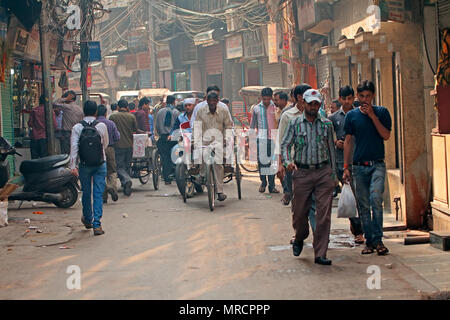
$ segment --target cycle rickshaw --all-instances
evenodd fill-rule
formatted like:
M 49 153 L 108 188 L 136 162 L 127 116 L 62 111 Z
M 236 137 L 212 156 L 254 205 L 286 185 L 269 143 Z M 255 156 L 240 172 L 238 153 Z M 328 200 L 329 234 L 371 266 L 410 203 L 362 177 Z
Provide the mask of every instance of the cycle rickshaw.
M 139 179 L 140 183 L 143 185 L 147 184 L 150 179 L 150 175 L 152 176 L 153 186 L 155 190 L 158 190 L 159 186 L 161 166 L 160 156 L 157 148 L 154 142 L 149 143 L 144 146 L 145 151 L 141 150 L 137 152 L 140 156 L 133 156 L 132 163 L 130 169 L 130 174 L 131 178 Z
M 211 146 L 206 146 L 201 149 L 206 152 L 206 156 L 201 155 L 205 164 L 203 166 L 203 177 L 202 179 L 201 164 L 196 164 L 191 147 L 191 137 L 189 133 L 182 133 L 182 138 L 180 142 L 182 146 L 179 150 L 176 162 L 176 180 L 178 189 L 183 198 L 183 200 L 186 204 L 188 198 L 190 198 L 194 195 L 195 191 L 199 192 L 203 192 L 203 186 L 207 187 L 209 210 L 214 211 L 217 194 L 217 178 L 215 170 L 215 156 L 214 151 Z M 242 176 L 238 162 L 237 152 L 237 148 L 234 144 L 233 148 L 234 154 L 234 166 L 227 164 L 224 165 L 224 184 L 231 182 L 233 179 L 236 180 L 238 199 L 242 200 L 241 187 Z

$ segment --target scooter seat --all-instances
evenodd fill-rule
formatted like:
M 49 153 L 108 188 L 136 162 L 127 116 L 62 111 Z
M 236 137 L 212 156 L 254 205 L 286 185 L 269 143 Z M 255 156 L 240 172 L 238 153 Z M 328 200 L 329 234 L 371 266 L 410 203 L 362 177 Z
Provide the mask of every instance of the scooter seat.
M 20 166 L 20 172 L 24 175 L 42 172 L 49 171 L 56 168 L 61 167 L 65 165 L 69 162 L 69 157 L 66 153 L 61 155 L 56 155 L 42 158 L 33 160 L 27 160 L 22 162 Z

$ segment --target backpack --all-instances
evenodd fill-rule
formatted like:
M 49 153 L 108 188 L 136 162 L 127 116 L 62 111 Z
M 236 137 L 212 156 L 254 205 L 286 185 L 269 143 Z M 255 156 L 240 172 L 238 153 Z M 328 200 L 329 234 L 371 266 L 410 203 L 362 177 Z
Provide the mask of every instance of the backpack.
M 99 122 L 95 120 L 90 124 L 83 120 L 81 123 L 83 125 L 83 129 L 80 135 L 79 144 L 79 151 L 80 163 L 86 166 L 91 167 L 95 167 L 99 166 L 104 163 L 103 148 L 101 137 L 99 133 L 95 127 Z

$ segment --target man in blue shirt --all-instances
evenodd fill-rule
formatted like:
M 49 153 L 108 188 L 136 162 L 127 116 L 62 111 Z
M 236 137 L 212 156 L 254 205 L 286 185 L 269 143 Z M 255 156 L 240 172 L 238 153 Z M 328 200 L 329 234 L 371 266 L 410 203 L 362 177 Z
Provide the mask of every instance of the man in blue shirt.
M 350 181 L 352 174 L 349 167 L 353 163 L 353 178 L 355 189 L 355 194 L 358 204 L 360 217 L 362 221 L 366 245 L 361 254 L 371 254 L 376 250 L 379 255 L 386 255 L 389 251 L 382 242 L 383 232 L 383 205 L 382 207 L 386 171 L 384 142 L 390 138 L 392 127 L 392 121 L 388 110 L 384 107 L 372 106 L 372 102 L 375 94 L 375 85 L 371 82 L 366 80 L 357 86 L 358 101 L 362 104 L 359 108 L 352 110 L 346 115 L 344 128 L 345 132 L 344 153 L 344 166 L 343 181 Z M 354 147 L 353 159 L 350 158 Z

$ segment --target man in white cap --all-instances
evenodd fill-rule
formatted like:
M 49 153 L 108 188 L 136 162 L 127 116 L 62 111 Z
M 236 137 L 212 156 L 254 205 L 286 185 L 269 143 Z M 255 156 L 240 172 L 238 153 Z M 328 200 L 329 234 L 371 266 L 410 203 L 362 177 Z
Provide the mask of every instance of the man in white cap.
M 292 201 L 293 225 L 295 232 L 295 239 L 293 243 L 293 256 L 299 256 L 302 250 L 304 241 L 309 235 L 308 215 L 312 202 L 311 197 L 314 192 L 316 200 L 316 225 L 313 244 L 315 256 L 315 263 L 323 265 L 331 265 L 331 260 L 326 258 L 331 224 L 331 213 L 334 188 L 337 184 L 333 126 L 331 121 L 319 114 L 319 109 L 323 100 L 321 95 L 317 90 L 309 89 L 303 95 L 305 110 L 300 116 L 290 121 L 283 138 L 281 145 L 282 160 L 288 171 L 293 172 L 293 197 Z M 294 146 L 294 155 L 292 158 L 290 150 Z
M 185 111 L 179 115 L 175 121 L 174 125 L 171 132 L 170 139 L 175 142 L 174 138 L 180 137 L 180 126 L 183 125 L 183 131 L 186 132 L 192 133 L 192 129 L 189 122 L 190 122 L 196 102 L 196 98 L 186 98 L 183 102 L 184 107 Z

